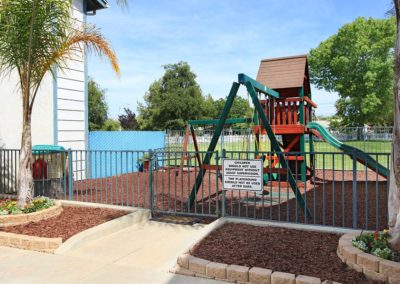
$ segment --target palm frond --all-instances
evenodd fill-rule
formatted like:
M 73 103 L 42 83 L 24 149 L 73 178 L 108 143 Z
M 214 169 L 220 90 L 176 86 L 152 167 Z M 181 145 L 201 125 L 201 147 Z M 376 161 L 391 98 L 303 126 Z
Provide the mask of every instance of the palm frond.
M 116 0 L 118 6 L 119 4 L 119 6 L 124 8 L 128 7 L 128 0 Z
M 105 39 L 99 31 L 93 27 L 88 27 L 83 30 L 75 30 L 68 35 L 58 49 L 53 52 L 42 65 L 42 69 L 41 73 L 43 74 L 51 70 L 53 65 L 57 65 L 60 69 L 64 69 L 67 65 L 67 61 L 78 55 L 79 53 L 88 52 L 93 52 L 101 57 L 105 57 L 110 63 L 117 76 L 120 77 L 120 69 L 117 57 L 115 53 L 112 49 L 109 42 Z

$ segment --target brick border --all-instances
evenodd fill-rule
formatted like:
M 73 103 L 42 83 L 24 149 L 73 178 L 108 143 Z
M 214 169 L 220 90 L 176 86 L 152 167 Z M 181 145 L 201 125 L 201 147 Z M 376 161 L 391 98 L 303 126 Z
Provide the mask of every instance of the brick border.
M 53 253 L 62 243 L 62 238 L 48 238 L 32 236 L 5 232 L 0 232 L 0 246 L 4 246 L 22 249 L 48 253 Z
M 61 202 L 57 201 L 55 201 L 55 205 L 49 208 L 41 210 L 36 212 L 23 214 L 9 215 L 0 215 L 0 227 L 6 227 L 26 224 L 30 222 L 36 222 L 38 221 L 47 219 L 60 215 L 63 209 L 62 208 Z
M 349 266 L 359 272 L 364 273 L 367 278 L 377 281 L 388 283 L 400 283 L 400 263 L 387 260 L 378 257 L 371 254 L 366 253 L 357 248 L 352 245 L 352 240 L 357 236 L 361 234 L 357 233 L 350 233 L 342 236 L 339 240 L 338 248 L 337 253 L 340 259 Z
M 195 237 L 189 249 L 185 250 L 178 258 L 176 264 L 169 272 L 182 275 L 206 278 L 235 283 L 252 283 L 256 284 L 260 283 L 267 284 L 331 284 L 341 284 L 330 280 L 325 280 L 321 282 L 320 278 L 281 272 L 257 267 L 248 267 L 212 262 L 192 256 L 191 254 L 199 242 L 206 237 L 213 231 L 227 223 L 240 223 L 249 224 L 255 226 L 266 226 L 290 228 L 304 230 L 322 232 L 332 232 L 319 226 L 272 222 L 266 221 L 251 220 L 223 217 L 213 222 L 197 237 Z M 341 234 L 350 232 L 353 233 L 356 231 L 340 228 L 335 228 L 335 233 Z M 228 278 L 228 267 L 230 272 L 229 273 L 231 279 Z M 191 267 L 189 264 L 191 259 Z M 242 276 L 238 276 L 241 272 Z
M 77 207 L 83 207 L 106 208 L 130 211 L 132 212 L 126 215 L 106 222 L 81 232 L 73 236 L 65 242 L 63 243 L 61 238 L 50 238 L 3 232 L 0 231 L 0 246 L 4 246 L 28 250 L 56 254 L 61 254 L 70 249 L 81 246 L 81 245 L 122 229 L 137 222 L 140 222 L 149 218 L 150 214 L 149 210 L 140 209 L 129 207 L 113 206 L 101 204 L 91 204 L 82 202 L 68 201 L 61 200 L 56 202 L 56 206 L 33 213 L 25 214 L 23 215 L 29 215 L 29 218 L 21 220 L 29 220 L 28 222 L 38 221 L 57 216 L 63 211 L 62 206 Z M 12 226 L 26 223 L 11 224 L 9 222 L 6 226 Z M 6 215 L 9 216 L 21 216 L 19 215 Z M 41 214 L 34 214 L 36 213 L 43 213 Z
M 231 265 L 213 262 L 192 256 L 189 251 L 178 257 L 176 266 L 170 270 L 171 273 L 212 279 L 234 283 L 252 283 L 259 284 L 257 283 L 280 284 L 341 284 L 339 283 L 327 280 L 321 282 L 320 278 L 313 277 L 282 272 L 256 267 L 247 267 L 233 264 Z

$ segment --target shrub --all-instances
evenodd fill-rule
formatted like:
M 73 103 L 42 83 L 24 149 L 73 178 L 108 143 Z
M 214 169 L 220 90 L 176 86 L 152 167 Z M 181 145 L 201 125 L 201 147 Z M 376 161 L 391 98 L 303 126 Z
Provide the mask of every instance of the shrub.
M 54 205 L 55 204 L 54 200 L 51 199 L 47 197 L 40 196 L 33 199 L 31 203 L 29 203 L 27 207 L 23 209 L 19 207 L 18 208 L 17 202 L 12 200 L 8 200 L 1 204 L 0 205 L 0 215 L 10 215 L 15 214 L 30 213 L 42 210 L 50 207 Z
M 352 245 L 367 253 L 375 255 L 384 259 L 392 260 L 392 255 L 393 253 L 389 247 L 388 239 L 391 237 L 387 229 L 382 231 L 377 231 L 374 233 L 364 233 L 352 240 Z

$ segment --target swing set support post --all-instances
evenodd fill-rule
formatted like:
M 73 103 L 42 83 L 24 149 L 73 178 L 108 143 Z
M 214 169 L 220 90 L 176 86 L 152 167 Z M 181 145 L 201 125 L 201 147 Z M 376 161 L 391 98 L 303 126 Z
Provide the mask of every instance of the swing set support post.
M 271 142 L 272 149 L 277 155 L 282 168 L 286 168 L 288 175 L 288 180 L 293 192 L 295 193 L 296 199 L 306 216 L 310 218 L 312 217 L 311 213 L 307 207 L 303 198 L 297 186 L 297 183 L 293 176 L 293 175 L 280 147 L 258 98 L 257 91 L 276 98 L 280 97 L 279 93 L 263 85 L 244 74 L 239 74 L 238 79 L 239 83 L 235 82 L 233 83 L 225 105 L 217 125 L 206 154 L 203 161 L 203 167 L 201 167 L 195 183 L 190 194 L 188 202 L 189 207 L 191 207 L 195 200 L 206 171 L 205 166 L 209 166 L 211 161 L 212 156 L 227 119 L 227 116 L 231 108 L 241 83 L 245 85 L 254 105 L 256 112 L 264 127 Z
M 194 185 L 189 197 L 188 204 L 190 209 L 193 204 L 196 198 L 198 190 L 206 173 L 206 167 L 204 166 L 209 166 L 211 161 L 212 156 L 221 134 L 223 130 L 223 127 L 227 120 L 227 116 L 232 106 L 234 99 L 237 94 L 240 84 L 236 82 L 233 82 L 232 86 L 225 105 L 219 120 L 218 120 L 215 131 L 203 160 L 202 166 L 200 169 Z

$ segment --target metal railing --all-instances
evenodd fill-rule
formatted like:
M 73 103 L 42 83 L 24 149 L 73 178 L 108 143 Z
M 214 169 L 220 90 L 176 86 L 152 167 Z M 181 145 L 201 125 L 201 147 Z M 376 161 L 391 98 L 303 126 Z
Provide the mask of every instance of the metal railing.
M 358 162 L 356 153 L 318 152 L 311 152 L 307 153 L 283 153 L 282 155 L 288 160 L 291 171 L 297 181 L 298 186 L 307 207 L 310 211 L 313 217 L 307 218 L 302 209 L 296 201 L 295 195 L 288 181 L 289 171 L 277 173 L 271 168 L 265 172 L 268 180 L 263 192 L 236 191 L 232 190 L 224 192 L 226 205 L 225 214 L 229 216 L 249 218 L 330 226 L 369 229 L 375 229 L 387 226 L 387 201 L 389 185 L 387 177 L 378 173 L 378 163 L 375 167 L 368 167 Z M 302 181 L 301 169 L 304 156 L 308 156 L 306 160 L 320 166 L 313 172 L 306 167 L 306 179 Z M 225 157 L 230 158 L 250 159 L 254 157 L 255 152 L 246 157 L 241 152 L 227 151 Z M 389 153 L 369 153 L 380 161 L 387 161 L 382 166 L 389 168 Z M 353 168 L 348 168 L 344 162 L 350 154 L 352 158 Z M 261 156 L 270 155 L 270 153 L 262 153 Z
M 349 145 L 366 152 L 386 153 L 390 152 L 393 127 L 374 127 L 370 128 L 362 127 L 345 127 L 343 128 L 328 128 L 329 132 L 337 139 Z M 255 137 L 251 128 L 240 129 L 226 128 L 222 132 L 216 148 L 220 151 L 224 149 L 231 151 L 255 151 Z M 165 137 L 165 149 L 176 149 L 182 151 L 185 137 L 185 130 L 167 130 Z M 207 151 L 212 137 L 215 130 L 196 129 L 196 137 L 200 151 Z M 314 151 L 319 152 L 338 152 L 338 150 L 326 142 L 322 141 L 315 136 L 313 137 L 314 147 Z M 260 149 L 264 151 L 270 151 L 271 147 L 267 135 L 260 135 Z M 189 138 L 189 146 L 188 151 L 194 151 L 193 140 L 191 136 Z M 310 151 L 308 140 L 310 136 L 306 135 L 306 152 Z M 277 135 L 277 139 L 281 142 L 281 136 Z
M 361 161 L 357 152 L 297 152 L 281 153 L 281 157 L 269 152 L 242 151 L 182 152 L 175 150 L 159 149 L 155 151 L 81 151 L 71 150 L 55 153 L 36 153 L 32 167 L 35 187 L 35 195 L 46 195 L 54 198 L 99 203 L 137 207 L 150 209 L 154 212 L 210 216 L 216 217 L 220 216 L 312 224 L 328 226 L 368 229 L 380 229 L 387 226 L 387 203 L 389 182 L 385 171 L 390 165 L 390 153 L 369 153 L 369 157 L 379 163 Z M 254 192 L 222 189 L 222 158 L 242 159 L 264 159 L 264 191 Z M 19 155 L 19 150 L 0 150 L 0 194 L 15 194 Z M 296 200 L 296 196 L 289 182 L 290 172 L 293 176 L 306 206 L 311 213 L 311 217 L 306 217 L 303 209 Z M 280 158 L 286 159 L 291 171 L 280 168 Z M 189 207 L 189 197 L 194 188 L 198 190 L 192 203 Z M 207 169 L 200 183 L 196 183 L 196 179 L 202 169 Z M 202 164 L 206 156 L 211 157 L 210 162 L 206 167 Z

